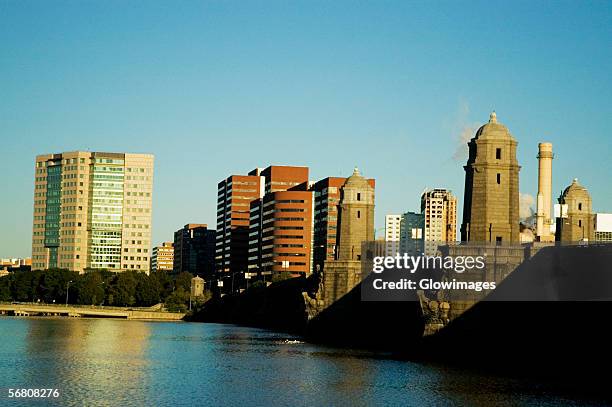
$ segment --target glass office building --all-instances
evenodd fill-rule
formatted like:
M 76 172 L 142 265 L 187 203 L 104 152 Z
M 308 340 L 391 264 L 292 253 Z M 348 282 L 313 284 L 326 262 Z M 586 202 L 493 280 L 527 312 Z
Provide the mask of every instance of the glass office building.
M 87 152 L 77 152 L 43 155 L 36 157 L 33 237 L 32 248 L 32 269 L 63 268 L 82 272 L 90 269 L 105 269 L 116 271 L 130 269 L 148 272 L 150 263 L 151 212 L 153 171 L 153 156 L 146 154 Z

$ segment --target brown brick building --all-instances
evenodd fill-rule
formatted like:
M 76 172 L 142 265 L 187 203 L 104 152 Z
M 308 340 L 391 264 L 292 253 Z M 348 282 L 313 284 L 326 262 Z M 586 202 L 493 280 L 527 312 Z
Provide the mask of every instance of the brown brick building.
M 311 273 L 313 207 L 312 192 L 308 190 L 308 167 L 278 166 L 269 166 L 261 172 L 264 182 L 264 194 L 263 198 L 252 201 L 250 205 L 250 215 L 248 271 L 252 273 L 271 272 L 288 272 L 296 275 L 300 274 L 305 275 Z
M 257 200 L 263 196 L 264 181 L 260 169 L 255 169 L 247 175 L 233 175 L 218 183 L 217 214 L 217 231 L 215 253 L 215 268 L 218 273 L 226 273 L 243 272 L 247 270 L 248 262 L 249 228 L 249 221 L 250 205 L 252 201 Z

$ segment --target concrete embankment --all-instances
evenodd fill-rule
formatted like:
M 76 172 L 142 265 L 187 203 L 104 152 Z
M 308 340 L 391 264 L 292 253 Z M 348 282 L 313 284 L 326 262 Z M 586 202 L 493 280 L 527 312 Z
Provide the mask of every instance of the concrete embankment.
M 119 318 L 133 320 L 144 320 L 175 321 L 182 320 L 186 314 L 181 313 L 165 312 L 148 309 L 136 309 L 112 307 L 88 307 L 32 304 L 0 304 L 0 314 L 6 315 L 23 316 L 56 316 L 79 317 L 104 318 Z

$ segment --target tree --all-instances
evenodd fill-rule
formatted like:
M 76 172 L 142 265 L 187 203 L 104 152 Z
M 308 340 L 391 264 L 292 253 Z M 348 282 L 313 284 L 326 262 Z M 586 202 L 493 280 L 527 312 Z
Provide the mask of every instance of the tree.
M 190 294 L 181 287 L 178 287 L 165 301 L 165 306 L 169 311 L 176 312 L 186 312 Z
M 78 300 L 79 304 L 96 305 L 103 302 L 105 293 L 103 287 L 104 283 L 101 274 L 98 272 L 91 272 L 86 274 L 85 274 L 77 286 L 78 292 Z
M 174 282 L 168 273 L 161 271 L 149 274 L 149 277 L 158 287 L 160 291 L 159 294 L 160 299 L 163 300 L 169 296 L 173 292 L 174 288 Z
M 35 271 L 31 272 L 16 272 L 11 274 L 11 295 L 13 300 L 25 302 L 33 301 L 36 294 L 36 289 L 38 281 L 40 275 L 40 271 Z
M 0 277 L 0 301 L 11 301 L 10 282 L 10 280 L 8 276 L 3 276 L 5 277 Z
M 63 269 L 51 269 L 43 272 L 41 274 L 38 285 L 39 298 L 46 303 L 51 303 L 55 302 L 60 303 L 65 302 L 67 285 L 69 281 L 75 282 L 80 279 L 79 273 Z
M 147 275 L 144 273 L 139 273 L 135 276 L 137 281 L 135 294 L 137 305 L 142 306 L 150 306 L 156 304 L 160 302 L 160 290 L 159 283 L 157 279 Z
M 114 305 L 123 306 L 131 306 L 135 304 L 136 300 L 136 287 L 137 283 L 136 276 L 136 272 L 132 271 L 127 271 L 120 273 L 117 277 L 115 286 L 116 288 L 116 294 L 114 297 Z
M 191 280 L 194 276 L 190 273 L 185 271 L 178 274 L 175 279 L 175 289 L 181 288 L 185 291 L 190 292 L 191 288 Z

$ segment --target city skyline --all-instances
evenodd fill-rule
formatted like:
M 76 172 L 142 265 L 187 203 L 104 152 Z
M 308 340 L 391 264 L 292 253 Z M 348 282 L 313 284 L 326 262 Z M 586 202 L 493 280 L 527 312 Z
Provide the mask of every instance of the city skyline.
M 606 147 L 611 128 L 609 71 L 612 51 L 608 49 L 610 4 L 595 4 L 583 10 L 564 3 L 551 10 L 544 5 L 474 3 L 471 10 L 462 5 L 396 5 L 383 12 L 370 5 L 328 5 L 312 8 L 301 5 L 262 5 L 263 11 L 247 19 L 254 11 L 238 10 L 236 5 L 187 4 L 164 15 L 163 5 L 153 3 L 144 11 L 130 4 L 120 10 L 102 4 L 66 5 L 61 14 L 50 5 L 23 2 L 3 5 L 0 34 L 10 56 L 0 67 L 5 104 L 0 105 L 0 131 L 4 156 L 0 166 L 5 197 L 0 204 L 0 257 L 30 257 L 34 156 L 59 151 L 121 151 L 156 155 L 153 206 L 153 245 L 170 240 L 174 231 L 188 222 L 215 225 L 217 183 L 229 175 L 272 164 L 308 166 L 312 182 L 329 176 L 348 177 L 354 165 L 377 181 L 376 228 L 381 230 L 385 214 L 418 210 L 420 194 L 425 188 L 449 188 L 458 198 L 458 213 L 462 213 L 466 143 L 494 109 L 517 140 L 521 193 L 537 196 L 538 142 L 554 144 L 552 200 L 576 177 L 591 192 L 594 212 L 612 212 L 612 195 L 607 177 L 610 169 Z M 479 24 L 479 16 L 492 10 L 505 16 L 506 23 L 494 29 Z M 182 191 L 189 191 L 189 199 L 178 199 Z M 441 29 L 430 31 L 434 20 Z

